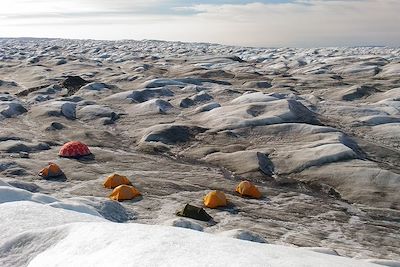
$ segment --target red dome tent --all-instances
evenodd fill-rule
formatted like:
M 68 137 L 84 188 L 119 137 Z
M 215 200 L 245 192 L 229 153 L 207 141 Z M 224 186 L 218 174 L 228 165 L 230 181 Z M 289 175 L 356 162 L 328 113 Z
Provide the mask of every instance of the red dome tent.
M 65 143 L 61 148 L 59 152 L 59 156 L 61 157 L 78 158 L 84 156 L 90 155 L 91 153 L 87 145 L 84 144 L 78 141 L 70 141 L 72 142 Z

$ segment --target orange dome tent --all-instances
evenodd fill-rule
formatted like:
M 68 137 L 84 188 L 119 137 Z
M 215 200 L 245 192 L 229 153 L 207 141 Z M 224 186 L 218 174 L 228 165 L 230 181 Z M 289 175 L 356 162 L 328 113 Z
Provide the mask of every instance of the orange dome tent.
M 44 178 L 50 178 L 57 177 L 63 175 L 63 173 L 59 166 L 57 164 L 49 162 L 49 166 L 48 166 L 44 168 L 39 172 L 39 176 L 40 176 Z
M 261 193 L 255 185 L 248 181 L 241 181 L 236 188 L 236 192 L 243 196 L 246 196 L 254 198 L 261 198 L 262 194 Z
M 120 201 L 126 200 L 130 200 L 136 197 L 141 195 L 141 194 L 135 187 L 127 185 L 121 185 L 117 187 L 116 187 L 110 195 L 110 199 Z
M 112 189 L 120 185 L 131 185 L 131 183 L 129 179 L 125 176 L 124 176 L 117 174 L 112 174 L 105 179 L 107 180 L 103 183 L 104 187 L 111 189 Z
M 64 144 L 61 148 L 59 152 L 59 156 L 64 157 L 74 158 L 78 158 L 84 156 L 90 155 L 91 153 L 87 145 L 84 144 L 78 141 L 72 141 Z
M 220 191 L 210 191 L 204 198 L 204 205 L 209 208 L 213 208 L 222 207 L 227 205 L 227 201 L 226 197 L 224 193 Z

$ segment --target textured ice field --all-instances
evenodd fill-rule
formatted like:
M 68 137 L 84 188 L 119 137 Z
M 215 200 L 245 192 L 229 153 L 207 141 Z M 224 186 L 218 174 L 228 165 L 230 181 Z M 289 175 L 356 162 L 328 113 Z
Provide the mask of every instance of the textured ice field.
M 400 261 L 400 152 L 400 49 L 383 47 L 317 48 L 312 49 L 231 47 L 213 44 L 148 41 L 106 41 L 39 39 L 0 39 L 0 178 L 14 187 L 1 190 L 0 206 L 11 205 L 10 200 L 39 202 L 52 208 L 79 210 L 101 220 L 187 227 L 218 235 L 251 236 L 251 240 L 263 240 L 271 244 L 334 249 L 339 255 L 363 259 L 374 258 Z M 226 209 L 208 210 L 217 223 L 211 224 L 178 218 L 174 213 L 188 203 L 201 206 L 202 197 L 211 189 L 224 190 L 231 205 Z M 102 187 L 103 178 L 114 172 L 126 175 L 143 194 L 142 198 L 117 204 L 106 199 L 110 192 Z M 87 161 L 57 158 L 60 145 L 71 140 L 78 140 L 87 143 L 96 158 Z M 242 178 L 254 181 L 266 197 L 260 200 L 244 199 L 234 193 L 235 186 Z M 66 180 L 42 180 L 36 173 L 50 161 L 58 164 L 66 175 Z M 70 85 L 68 76 L 79 76 L 83 82 Z M 15 187 L 24 190 L 21 197 L 15 197 Z
M 207 266 L 322 266 L 379 266 L 372 263 L 377 260 L 361 261 L 338 256 L 333 251 L 326 249 L 302 249 L 233 239 L 228 232 L 227 237 L 208 234 L 178 227 L 138 224 L 134 223 L 121 224 L 109 222 L 96 216 L 86 214 L 77 207 L 71 210 L 60 207 L 52 207 L 40 202 L 24 201 L 11 201 L 0 204 L 0 224 L 3 230 L 0 237 L 7 242 L 0 241 L 0 266 L 74 266 L 78 265 L 91 266 Z M 22 192 L 17 190 L 16 195 Z

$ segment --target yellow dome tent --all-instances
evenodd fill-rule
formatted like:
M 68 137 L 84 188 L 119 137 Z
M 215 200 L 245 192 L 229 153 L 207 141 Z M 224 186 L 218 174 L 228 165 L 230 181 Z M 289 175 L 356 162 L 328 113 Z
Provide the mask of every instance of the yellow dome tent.
M 240 194 L 242 196 L 246 196 L 258 199 L 259 197 L 260 199 L 262 195 L 261 193 L 255 185 L 248 181 L 243 181 L 239 183 L 239 184 L 236 188 L 236 192 Z
M 57 177 L 63 175 L 63 173 L 59 166 L 57 164 L 53 163 L 49 163 L 49 165 L 41 170 L 38 175 L 44 178 L 50 178 Z
M 112 189 L 120 185 L 131 185 L 131 183 L 129 179 L 125 176 L 124 176 L 117 174 L 113 174 L 109 176 L 108 176 L 103 184 L 106 188 Z
M 130 200 L 141 195 L 141 194 L 135 187 L 127 185 L 119 185 L 121 186 L 117 186 L 110 195 L 110 199 L 120 201 L 126 200 Z
M 224 193 L 220 191 L 210 191 L 204 198 L 204 205 L 209 208 L 213 208 L 222 207 L 227 205 L 227 201 L 226 197 Z

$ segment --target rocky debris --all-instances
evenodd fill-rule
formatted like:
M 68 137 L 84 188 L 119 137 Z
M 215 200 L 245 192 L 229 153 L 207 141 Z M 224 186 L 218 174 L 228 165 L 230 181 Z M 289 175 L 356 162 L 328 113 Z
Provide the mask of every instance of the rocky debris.
M 49 84 L 44 84 L 46 85 L 42 85 L 34 87 L 29 88 L 21 91 L 17 93 L 16 92 L 16 96 L 21 97 L 21 96 L 25 96 L 29 95 L 29 94 L 50 86 L 52 85 Z
M 61 85 L 63 88 L 67 88 L 68 90 L 67 96 L 70 96 L 74 94 L 83 86 L 89 83 L 90 82 L 85 80 L 79 76 L 67 76 L 65 80 L 61 83 Z

